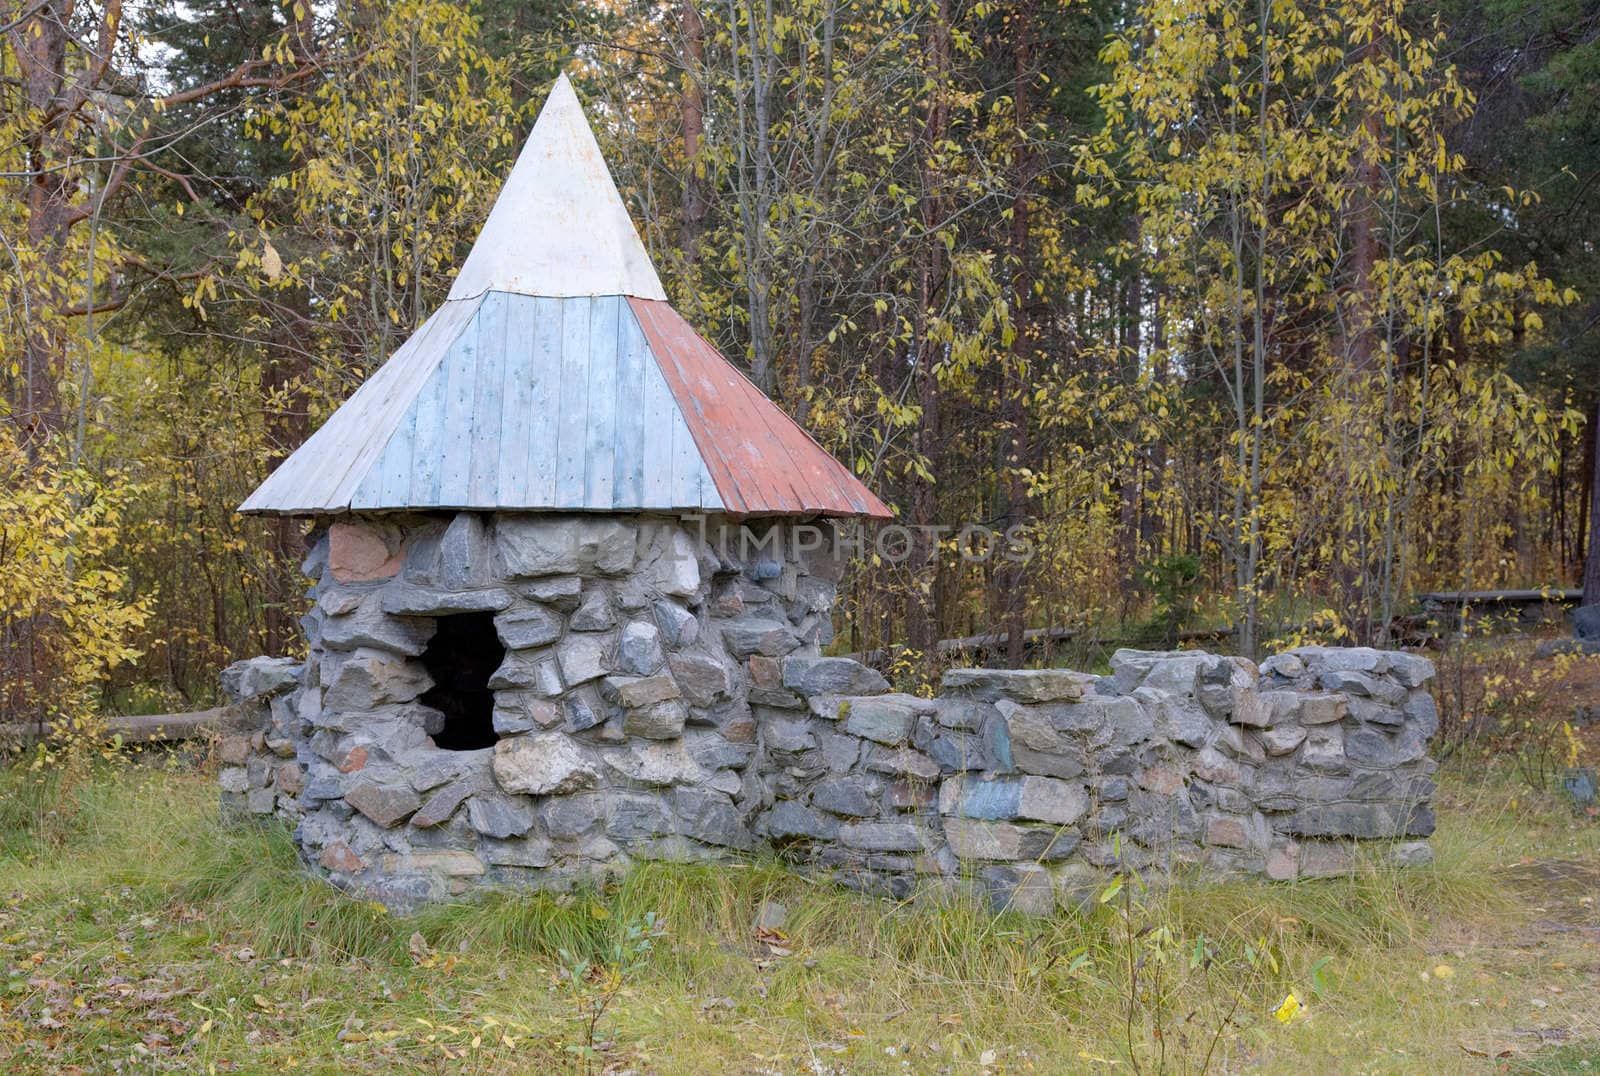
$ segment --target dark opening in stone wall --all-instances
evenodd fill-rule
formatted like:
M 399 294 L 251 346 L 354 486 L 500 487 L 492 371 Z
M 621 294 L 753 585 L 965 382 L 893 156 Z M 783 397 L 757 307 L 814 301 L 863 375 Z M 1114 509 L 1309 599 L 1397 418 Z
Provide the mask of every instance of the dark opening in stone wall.
M 503 660 L 505 651 L 497 636 L 492 613 L 483 612 L 438 617 L 435 634 L 420 659 L 436 685 L 421 697 L 421 702 L 445 714 L 443 729 L 433 737 L 438 748 L 449 750 L 473 750 L 492 746 L 499 738 L 493 727 L 494 696 L 488 682 Z

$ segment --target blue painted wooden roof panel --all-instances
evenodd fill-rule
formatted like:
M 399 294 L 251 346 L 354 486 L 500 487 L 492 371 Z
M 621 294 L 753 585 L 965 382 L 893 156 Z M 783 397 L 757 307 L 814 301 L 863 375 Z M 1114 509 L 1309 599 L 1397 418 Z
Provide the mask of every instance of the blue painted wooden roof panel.
M 385 452 L 400 418 L 408 413 L 444 347 L 448 346 L 474 317 L 482 298 L 447 301 L 318 429 L 273 472 L 240 507 L 241 512 L 309 513 L 338 512 L 348 509 L 358 486 L 362 485 L 379 455 Z
M 724 506 L 630 306 L 620 297 L 545 298 L 490 292 L 451 341 L 441 341 L 437 361 L 422 376 L 406 410 L 392 419 L 390 434 L 350 496 L 347 507 L 354 510 L 448 509 L 719 510 Z

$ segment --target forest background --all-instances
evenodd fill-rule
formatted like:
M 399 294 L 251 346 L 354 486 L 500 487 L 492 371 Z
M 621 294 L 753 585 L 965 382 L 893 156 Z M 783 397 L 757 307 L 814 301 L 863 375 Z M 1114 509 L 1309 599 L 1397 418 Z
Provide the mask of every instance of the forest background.
M 1086 637 L 1158 642 L 1188 623 L 1231 629 L 1230 646 L 1249 655 L 1293 639 L 1395 644 L 1421 590 L 1586 584 L 1600 601 L 1595 452 L 1600 403 L 1600 3 L 1560 0 L 1404 4 L 1390 0 L 726 0 L 271 2 L 212 0 L 0 0 L 0 720 L 201 705 L 228 660 L 296 648 L 303 523 L 240 518 L 233 509 L 440 302 L 555 74 L 570 73 L 672 300 L 698 328 L 914 525 L 1021 527 L 1039 552 L 1030 562 L 962 559 L 953 533 L 898 563 L 868 557 L 848 576 L 839 615 L 841 650 L 888 649 L 912 678 L 932 672 L 938 638 L 1002 630 L 1017 661 L 1024 627 L 1070 626 Z

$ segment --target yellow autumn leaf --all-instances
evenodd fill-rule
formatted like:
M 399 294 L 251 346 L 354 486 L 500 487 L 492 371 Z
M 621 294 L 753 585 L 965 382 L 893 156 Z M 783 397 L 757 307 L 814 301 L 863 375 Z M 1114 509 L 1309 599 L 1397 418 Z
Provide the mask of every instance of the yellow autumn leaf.
M 263 274 L 270 283 L 276 283 L 280 278 L 282 271 L 282 263 L 280 255 L 269 241 L 264 243 L 261 258 L 261 265 Z

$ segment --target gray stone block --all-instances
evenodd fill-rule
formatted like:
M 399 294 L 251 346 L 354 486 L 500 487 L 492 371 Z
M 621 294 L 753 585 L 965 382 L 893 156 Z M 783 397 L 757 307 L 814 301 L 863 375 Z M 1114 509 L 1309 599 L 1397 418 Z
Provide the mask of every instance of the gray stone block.
M 573 631 L 582 632 L 592 632 L 609 630 L 616 624 L 611 597 L 604 589 L 597 587 L 590 587 L 583 592 L 582 598 L 570 619 L 570 626 Z
M 977 731 L 989 719 L 999 714 L 992 704 L 978 700 L 966 698 L 947 698 L 941 697 L 933 700 L 936 704 L 936 719 L 940 724 L 953 729 L 965 731 Z
M 992 909 L 997 913 L 1010 911 L 1032 916 L 1048 916 L 1056 909 L 1056 889 L 1049 870 L 1036 865 L 1022 864 L 984 868 L 980 874 L 980 880 L 985 889 Z
M 618 645 L 617 660 L 618 670 L 626 674 L 640 676 L 650 676 L 660 669 L 665 660 L 661 644 L 659 631 L 652 622 L 634 621 L 623 627 Z
M 1250 725 L 1261 725 L 1266 712 L 1254 694 L 1254 684 L 1258 674 L 1255 666 L 1244 658 L 1223 656 L 1212 658 L 1196 667 L 1193 691 L 1196 700 L 1214 719 Z
M 995 861 L 1035 860 L 1045 855 L 1053 846 L 1062 832 L 1046 827 L 1028 827 L 1009 822 L 983 820 L 950 815 L 943 822 L 944 833 L 952 853 L 962 861 L 980 860 Z M 1066 839 L 1074 844 L 1078 841 L 1077 834 L 1065 833 Z
M 700 585 L 699 555 L 694 540 L 680 528 L 674 526 L 659 533 L 651 548 L 651 554 L 655 559 L 651 574 L 651 580 L 655 589 L 663 594 L 686 599 L 695 595 Z
M 1145 651 L 1130 649 L 1118 649 L 1111 657 L 1113 689 L 1119 693 L 1129 693 L 1142 686 L 1180 696 L 1193 695 L 1196 674 L 1200 668 L 1214 660 L 1214 656 L 1203 651 Z
M 1372 699 L 1357 696 L 1351 698 L 1349 703 L 1350 715 L 1362 723 L 1391 730 L 1401 727 L 1406 721 L 1401 708 Z
M 1011 767 L 1002 764 L 993 745 L 993 734 L 1004 735 L 1004 728 L 997 716 L 986 731 L 991 735 L 975 734 L 947 729 L 926 718 L 919 719 L 911 745 L 929 756 L 944 773 L 969 771 L 1005 770 Z M 1045 760 L 1046 764 L 1057 761 L 1053 756 Z M 1013 745 L 1011 754 L 1015 755 L 1016 749 Z
M 1021 819 L 1069 825 L 1083 817 L 1089 809 L 1089 799 L 1086 789 L 1079 783 L 1039 776 L 1005 777 L 986 780 L 967 775 L 944 780 L 940 793 L 940 810 L 942 814 L 989 820 L 1008 820 Z
M 807 709 L 806 702 L 802 697 L 792 692 L 779 689 L 752 687 L 747 691 L 746 696 L 750 705 L 798 711 Z
M 536 691 L 498 690 L 494 696 L 494 706 L 492 718 L 494 731 L 501 736 L 554 727 L 562 721 L 560 708 L 546 693 Z
M 772 715 L 760 721 L 759 726 L 764 744 L 769 750 L 791 754 L 810 750 L 818 745 L 807 719 Z
M 1368 697 L 1390 705 L 1403 703 L 1406 692 L 1404 688 L 1379 677 L 1352 670 L 1332 669 L 1321 673 L 1318 677 L 1318 683 L 1325 691 L 1336 692 L 1351 696 Z
M 519 584 L 518 590 L 523 596 L 564 613 L 569 613 L 577 609 L 582 591 L 582 578 L 576 575 L 567 575 L 541 578 Z
M 499 516 L 495 525 L 495 537 L 501 569 L 505 575 L 515 578 L 597 573 L 603 575 L 619 575 L 633 567 L 636 557 L 637 532 L 634 523 L 603 518 L 559 516 Z
M 404 757 L 401 761 L 409 776 L 412 787 L 421 793 L 464 776 L 487 780 L 493 752 L 488 748 L 472 751 L 443 751 L 430 747 Z
M 505 792 L 537 795 L 560 795 L 594 788 L 599 784 L 600 772 L 592 757 L 563 733 L 550 732 L 501 739 L 494 747 L 493 772 L 497 783 Z
M 662 638 L 668 647 L 675 649 L 694 645 L 699 636 L 699 623 L 695 616 L 674 601 L 664 599 L 653 602 L 654 616 Z
M 667 659 L 671 674 L 686 698 L 695 705 L 710 706 L 731 698 L 735 688 L 734 674 L 725 661 L 704 654 L 677 654 Z
M 604 678 L 601 685 L 602 692 L 608 699 L 612 699 L 625 708 L 636 708 L 649 706 L 663 701 L 680 699 L 681 695 L 678 685 L 670 675 L 642 677 L 622 676 L 609 676 Z
M 1273 756 L 1283 756 L 1293 753 L 1306 738 L 1307 732 L 1303 726 L 1295 725 L 1282 725 L 1264 730 L 1259 734 L 1259 740 L 1266 754 Z
M 664 786 L 678 784 L 694 785 L 704 783 L 710 775 L 688 752 L 680 739 L 671 741 L 635 742 L 620 747 L 603 749 L 601 755 L 606 765 L 627 779 L 648 786 Z
M 553 698 L 562 692 L 564 668 L 559 670 L 556 658 L 528 651 L 508 651 L 502 663 L 490 678 L 488 686 L 496 691 L 519 689 L 547 698 Z M 569 685 L 579 681 L 568 680 Z
M 1585 656 L 1600 655 L 1600 640 L 1554 639 L 1540 642 L 1535 650 L 1535 658 L 1542 660 L 1564 655 Z
M 326 709 L 334 711 L 369 711 L 386 704 L 408 702 L 418 697 L 434 684 L 420 664 L 402 659 L 380 651 L 363 648 L 355 651 L 339 664 L 324 693 L 323 704 Z
M 861 818 L 878 814 L 878 804 L 865 786 L 866 777 L 857 776 L 833 779 L 821 782 L 812 789 L 810 801 L 812 806 L 833 814 Z
M 800 646 L 800 641 L 787 624 L 772 620 L 753 617 L 743 617 L 721 625 L 722 642 L 728 651 L 741 659 L 756 653 L 774 657 L 788 654 Z
M 320 579 L 327 568 L 329 555 L 329 541 L 326 528 L 319 527 L 306 537 L 307 554 L 300 566 L 301 575 L 313 579 Z
M 882 822 L 857 822 L 841 825 L 838 838 L 848 847 L 872 852 L 922 851 L 925 843 L 923 827 L 908 823 Z
M 569 634 L 555 647 L 562 679 L 569 688 L 602 677 L 608 670 L 608 653 L 611 641 L 609 636 L 581 634 Z
M 491 866 L 529 868 L 542 868 L 550 866 L 554 859 L 550 843 L 537 837 L 509 840 L 484 839 L 479 845 L 481 855 L 484 861 Z
M 420 800 L 416 792 L 407 785 L 391 784 L 381 784 L 368 780 L 359 780 L 346 790 L 343 797 L 349 805 L 376 824 L 382 827 L 391 827 L 404 820 L 420 806 Z
M 708 844 L 745 850 L 753 845 L 753 838 L 733 802 L 726 794 L 703 789 L 680 787 L 673 791 L 673 809 L 678 819 L 678 831 L 683 835 Z
M 474 790 L 474 784 L 469 781 L 459 780 L 445 786 L 432 794 L 411 817 L 410 825 L 419 828 L 430 828 L 447 822 L 466 799 Z
M 718 732 L 704 729 L 687 729 L 681 738 L 686 751 L 696 763 L 711 770 L 730 768 L 742 768 L 751 761 L 756 749 L 753 744 L 731 742 Z
M 593 686 L 586 686 L 567 693 L 562 700 L 562 710 L 567 730 L 573 732 L 585 731 L 603 723 L 606 719 L 606 710 Z
M 1155 735 L 1155 719 L 1137 699 L 1127 697 L 1105 698 L 1090 697 L 1076 707 L 1065 708 L 1067 713 L 1074 714 L 1081 709 L 1086 715 L 1092 711 L 1097 712 L 1096 725 L 1105 728 L 1112 744 L 1129 746 L 1150 741 Z
M 1575 607 L 1569 612 L 1568 619 L 1574 638 L 1580 641 L 1591 642 L 1600 642 L 1600 603 Z
M 448 590 L 458 591 L 490 585 L 494 576 L 493 560 L 494 546 L 483 517 L 476 513 L 460 512 L 450 522 L 439 539 L 440 569 L 440 584 Z
M 909 742 L 918 713 L 928 710 L 927 702 L 907 695 L 849 696 L 840 701 L 846 709 L 842 727 L 847 733 L 887 745 L 900 745 Z
M 359 647 L 371 647 L 404 656 L 417 656 L 434 636 L 434 621 L 414 616 L 391 616 L 379 607 L 379 592 L 371 592 L 354 611 L 340 615 L 323 616 L 320 643 L 329 650 L 354 650 Z
M 502 613 L 495 618 L 495 628 L 501 642 L 509 651 L 545 646 L 557 640 L 562 634 L 562 618 L 552 610 L 539 606 Z
M 1297 648 L 1289 652 L 1300 658 L 1309 672 L 1340 671 L 1380 674 L 1388 668 L 1388 662 L 1385 653 L 1369 647 L 1331 647 L 1316 645 L 1310 645 Z
M 1349 698 L 1341 693 L 1302 694 L 1298 710 L 1299 718 L 1302 724 L 1311 725 L 1330 724 L 1341 720 L 1349 714 Z
M 642 841 L 648 837 L 657 837 L 674 832 L 672 816 L 661 798 L 647 793 L 611 793 L 605 800 L 605 834 L 615 841 Z
M 864 765 L 868 772 L 886 774 L 898 777 L 907 777 L 925 781 L 935 781 L 942 773 L 938 764 L 928 756 L 911 748 L 891 748 L 878 745 L 869 745 Z
M 577 838 L 588 832 L 600 823 L 605 811 L 605 796 L 597 793 L 585 793 L 576 795 L 554 796 L 542 801 L 538 808 L 538 813 L 546 831 L 553 838 L 564 840 Z
M 1389 735 L 1377 729 L 1369 728 L 1357 728 L 1346 733 L 1344 739 L 1344 752 L 1348 759 L 1362 765 L 1374 767 L 1392 767 L 1409 760 L 1402 758 L 1403 748 Z
M 992 701 L 1005 697 L 1020 703 L 1070 702 L 1081 700 L 1090 690 L 1094 678 L 1086 674 L 1060 669 L 1026 670 L 980 669 L 952 669 L 944 673 L 941 683 L 947 693 Z
M 499 588 L 464 591 L 452 591 L 412 585 L 391 584 L 380 592 L 380 603 L 384 612 L 397 616 L 436 617 L 476 612 L 498 612 L 509 607 L 515 598 L 507 591 Z
M 831 840 L 839 834 L 840 824 L 837 820 L 806 808 L 791 800 L 782 800 L 775 804 L 761 819 L 761 829 L 770 838 L 781 841 L 786 839 L 803 838 L 814 840 Z
M 659 740 L 673 739 L 682 734 L 688 713 L 680 700 L 671 699 L 652 703 L 642 707 L 627 709 L 624 716 L 623 730 L 626 735 Z
M 257 657 L 233 663 L 221 672 L 221 680 L 224 694 L 235 702 L 241 702 L 270 697 L 293 690 L 298 684 L 301 671 L 300 663 L 290 658 Z
M 1405 719 L 1423 740 L 1431 739 L 1437 732 L 1439 725 L 1439 717 L 1435 700 L 1426 691 L 1414 690 L 1408 696 L 1402 710 Z
M 1155 715 L 1154 734 L 1164 739 L 1192 748 L 1199 748 L 1208 744 L 1216 731 L 1216 723 L 1195 701 L 1167 696 L 1153 702 Z
M 1319 805 L 1300 809 L 1275 824 L 1280 831 L 1298 837 L 1347 837 L 1368 839 L 1431 835 L 1433 828 L 1433 816 L 1430 808 L 1420 805 L 1413 807 L 1398 804 L 1349 802 Z
M 783 663 L 783 683 L 785 687 L 804 695 L 875 695 L 887 693 L 889 685 L 879 672 L 851 659 L 823 657 L 789 657 Z
M 1421 656 L 1395 651 L 1387 652 L 1389 664 L 1389 675 L 1401 685 L 1409 689 L 1420 688 L 1433 678 L 1436 672 L 1434 663 L 1429 659 Z

